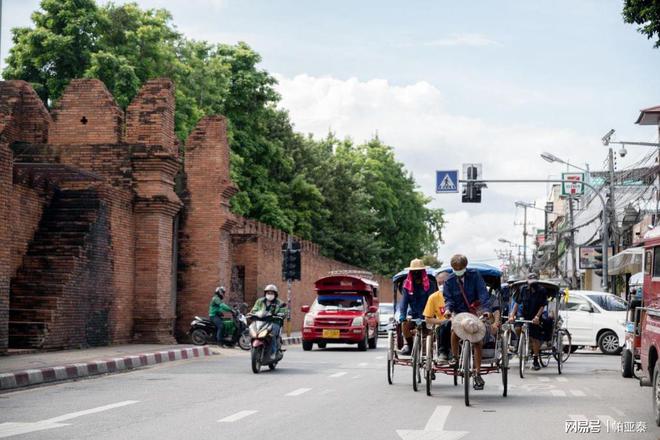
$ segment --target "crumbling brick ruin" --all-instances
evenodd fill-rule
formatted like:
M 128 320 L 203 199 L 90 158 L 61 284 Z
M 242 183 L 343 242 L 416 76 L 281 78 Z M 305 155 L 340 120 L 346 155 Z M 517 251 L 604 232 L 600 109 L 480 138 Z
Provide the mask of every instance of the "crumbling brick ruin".
M 281 245 L 287 234 L 262 224 L 235 216 L 229 211 L 229 201 L 237 190 L 229 176 L 229 148 L 224 117 L 214 116 L 202 118 L 185 143 L 185 167 L 179 155 L 179 145 L 174 132 L 174 86 L 169 79 L 155 79 L 146 83 L 124 113 L 101 81 L 90 79 L 73 80 L 50 113 L 29 84 L 22 81 L 0 81 L 0 353 L 12 348 L 71 348 L 133 342 L 172 342 L 186 339 L 187 326 L 194 315 L 205 315 L 213 289 L 220 284 L 228 286 L 230 302 L 253 302 L 265 284 L 275 282 L 285 292 L 285 284 L 280 281 Z M 300 326 L 299 305 L 313 300 L 312 281 L 334 269 L 345 269 L 349 266 L 321 257 L 317 245 L 303 241 L 303 282 L 294 284 L 294 330 Z M 392 290 L 388 282 L 380 279 L 385 296 Z M 175 181 L 182 183 L 177 194 Z

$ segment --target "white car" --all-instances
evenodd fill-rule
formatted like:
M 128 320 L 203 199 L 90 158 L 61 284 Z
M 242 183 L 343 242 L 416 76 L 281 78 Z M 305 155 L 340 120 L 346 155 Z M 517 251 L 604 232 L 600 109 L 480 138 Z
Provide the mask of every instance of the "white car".
M 380 336 L 386 336 L 388 330 L 390 326 L 390 320 L 394 315 L 393 307 L 393 303 L 379 303 L 379 321 L 378 332 Z
M 609 293 L 594 291 L 572 290 L 569 294 L 567 302 L 561 304 L 560 311 L 563 321 L 563 326 L 568 329 L 571 335 L 573 347 L 584 346 L 599 347 L 604 354 L 618 354 L 625 341 L 626 301 L 617 296 Z

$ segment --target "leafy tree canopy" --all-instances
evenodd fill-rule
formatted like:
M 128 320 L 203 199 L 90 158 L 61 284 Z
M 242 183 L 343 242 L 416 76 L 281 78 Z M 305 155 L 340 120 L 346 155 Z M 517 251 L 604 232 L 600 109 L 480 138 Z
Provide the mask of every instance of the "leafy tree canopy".
M 623 16 L 626 23 L 634 24 L 638 24 L 638 31 L 651 40 L 655 39 L 654 48 L 660 47 L 660 0 L 624 0 Z
M 98 78 L 104 82 L 122 108 L 126 108 L 145 81 L 159 77 L 170 77 L 176 85 L 175 130 L 180 139 L 184 140 L 201 117 L 210 114 L 224 114 L 230 122 L 231 166 L 232 178 L 241 191 L 232 199 L 232 209 L 238 214 L 253 218 L 319 243 L 327 256 L 385 274 L 395 272 L 419 255 L 436 253 L 444 222 L 442 210 L 427 209 L 429 201 L 417 188 L 413 177 L 395 157 L 392 149 L 376 138 L 358 146 L 350 140 L 339 140 L 331 134 L 320 140 L 294 132 L 287 112 L 276 107 L 280 99 L 275 89 L 276 81 L 272 75 L 258 67 L 261 57 L 245 43 L 216 44 L 188 39 L 177 30 L 168 11 L 161 9 L 141 9 L 135 3 L 98 5 L 94 0 L 42 0 L 40 9 L 32 14 L 33 27 L 12 29 L 13 44 L 3 74 L 6 79 L 22 79 L 30 82 L 47 105 L 57 101 L 72 78 Z

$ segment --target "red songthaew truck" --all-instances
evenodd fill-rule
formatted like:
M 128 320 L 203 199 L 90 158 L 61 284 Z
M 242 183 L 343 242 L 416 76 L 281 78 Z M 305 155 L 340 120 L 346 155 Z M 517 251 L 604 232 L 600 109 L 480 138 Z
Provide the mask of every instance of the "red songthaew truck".
M 660 427 L 660 360 L 659 356 L 660 350 L 660 227 L 656 227 L 645 235 L 643 242 L 644 252 L 643 266 L 644 270 L 643 295 L 640 319 L 640 358 L 642 371 L 641 386 L 652 386 L 652 402 L 655 422 Z
M 327 276 L 316 281 L 315 286 L 317 297 L 311 306 L 305 305 L 301 307 L 302 312 L 306 313 L 303 323 L 302 334 L 302 344 L 305 351 L 311 350 L 315 342 L 319 348 L 325 348 L 328 343 L 357 344 L 359 350 L 365 351 L 369 348 L 376 348 L 378 337 L 378 285 L 375 281 L 358 275 L 346 274 Z

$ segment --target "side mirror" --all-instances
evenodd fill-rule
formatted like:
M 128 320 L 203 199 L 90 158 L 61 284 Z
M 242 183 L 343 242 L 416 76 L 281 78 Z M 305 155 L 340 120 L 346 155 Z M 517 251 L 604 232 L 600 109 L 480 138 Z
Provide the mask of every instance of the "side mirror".
M 301 312 L 306 313 L 308 313 L 310 310 L 310 306 L 308 305 L 305 305 L 301 306 Z
M 592 313 L 593 312 L 592 308 L 589 305 L 585 304 L 580 304 L 578 307 L 577 311 L 584 312 Z
M 374 313 L 378 312 L 378 307 L 374 306 L 369 306 L 368 311 L 370 313 Z

